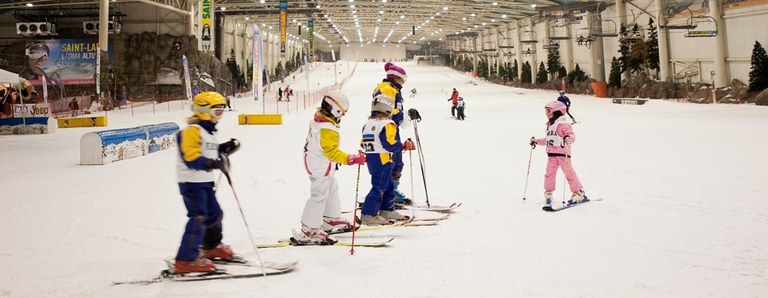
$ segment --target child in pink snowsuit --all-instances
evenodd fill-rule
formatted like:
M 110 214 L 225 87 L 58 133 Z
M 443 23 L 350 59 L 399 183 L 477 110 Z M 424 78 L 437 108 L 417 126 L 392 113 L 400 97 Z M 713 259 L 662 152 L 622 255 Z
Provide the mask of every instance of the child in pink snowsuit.
M 547 124 L 547 134 L 545 138 L 537 139 L 533 136 L 530 141 L 532 146 L 535 144 L 540 145 L 546 145 L 548 157 L 544 186 L 545 192 L 546 205 L 551 207 L 552 199 L 552 193 L 556 188 L 556 179 L 557 169 L 561 168 L 564 174 L 572 192 L 571 198 L 568 202 L 569 205 L 579 203 L 586 197 L 582 189 L 583 187 L 572 167 L 571 158 L 571 146 L 575 141 L 575 135 L 571 125 L 563 115 L 566 113 L 567 108 L 562 102 L 556 101 L 552 101 L 545 105 L 546 114 L 549 120 Z

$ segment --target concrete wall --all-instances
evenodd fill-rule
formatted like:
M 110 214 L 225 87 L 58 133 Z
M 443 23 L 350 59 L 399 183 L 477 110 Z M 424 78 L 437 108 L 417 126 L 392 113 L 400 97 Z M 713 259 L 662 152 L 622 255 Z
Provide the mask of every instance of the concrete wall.
M 755 41 L 759 41 L 764 47 L 768 47 L 768 13 L 768 2 L 763 2 L 751 5 L 747 2 L 724 5 L 724 30 L 718 32 L 726 38 L 726 62 L 729 80 L 734 78 L 747 83 L 750 66 L 750 57 Z M 668 33 L 670 59 L 671 63 L 670 72 L 671 77 L 687 65 L 692 64 L 700 68 L 700 75 L 692 80 L 696 81 L 710 82 L 709 72 L 714 69 L 713 58 L 715 54 L 714 48 L 716 39 L 707 37 L 693 38 L 684 37 L 686 30 L 657 30 L 659 36 Z M 581 69 L 590 74 L 591 50 L 584 46 L 578 46 L 573 39 L 569 41 L 560 41 L 561 62 L 570 71 L 578 63 Z M 615 4 L 608 7 L 601 15 L 604 20 L 613 20 L 617 24 L 615 30 L 619 30 L 622 16 L 626 18 L 627 23 L 631 24 L 636 21 L 647 33 L 648 21 L 651 16 L 640 11 L 637 7 L 625 3 L 625 13 L 617 13 Z M 613 57 L 619 57 L 619 46 L 618 37 L 604 37 L 604 67 L 607 75 L 610 71 L 610 63 Z M 534 26 L 538 40 L 535 58 L 536 64 L 546 60 L 547 51 L 543 47 L 547 28 L 542 21 Z M 495 31 L 499 30 L 515 40 L 519 40 L 518 31 L 531 30 L 524 27 L 516 30 L 513 23 L 508 23 L 499 29 L 485 29 L 481 34 L 495 35 Z M 631 3 L 653 14 L 654 24 L 658 28 L 658 10 L 654 1 L 659 0 L 638 0 Z M 576 37 L 579 29 L 590 27 L 586 17 L 578 24 L 569 25 L 569 30 L 572 38 Z M 686 22 L 690 13 L 686 10 L 675 17 L 670 17 L 669 24 L 680 24 Z M 690 7 L 695 15 L 701 4 L 700 0 Z M 522 55 L 520 63 L 533 60 L 533 56 Z M 606 21 L 604 31 L 614 30 L 611 23 Z M 512 61 L 516 56 L 498 58 L 503 61 Z M 566 48 L 570 45 L 573 55 L 569 59 Z M 482 38 L 478 37 L 477 48 L 482 49 Z M 519 20 L 520 26 L 527 24 L 528 20 Z M 523 44 L 517 51 L 525 50 L 528 46 Z

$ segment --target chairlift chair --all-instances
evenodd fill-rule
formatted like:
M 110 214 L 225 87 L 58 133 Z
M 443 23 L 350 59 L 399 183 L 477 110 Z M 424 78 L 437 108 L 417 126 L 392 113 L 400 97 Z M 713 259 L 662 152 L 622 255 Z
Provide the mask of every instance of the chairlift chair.
M 483 45 L 482 50 L 485 52 L 495 52 L 496 50 L 496 46 L 495 42 L 491 41 L 487 42 L 484 42 Z
M 585 46 L 589 47 L 590 44 L 594 41 L 595 41 L 595 36 L 591 34 L 591 30 L 587 27 L 582 27 L 584 28 L 578 28 L 576 31 L 576 41 L 579 46 Z
M 659 28 L 663 29 L 672 30 L 689 30 L 694 29 L 698 26 L 697 25 L 693 23 L 693 12 L 689 9 L 691 8 L 686 8 L 691 16 L 686 21 L 686 23 L 682 24 L 673 24 L 659 25 Z M 661 10 L 659 13 L 659 18 L 657 19 L 661 19 Z M 673 11 L 670 7 L 669 11 Z
M 692 16 L 689 23 L 694 24 L 694 29 L 688 29 L 688 33 L 684 37 L 712 37 L 717 36 L 718 32 L 716 20 L 712 17 L 706 15 Z M 699 28 L 698 29 L 699 25 L 707 24 L 707 26 L 701 26 L 705 28 Z
M 633 43 L 644 39 L 645 35 L 644 29 L 640 26 L 635 27 L 632 23 L 632 27 L 627 29 L 626 33 L 621 35 L 619 39 L 620 42 L 626 44 L 631 44 Z
M 526 48 L 523 52 L 524 55 L 528 56 L 532 55 L 536 53 L 536 47 L 534 46 L 535 47 L 530 47 Z
M 559 43 L 555 42 L 550 40 L 547 44 L 546 42 L 543 46 L 542 45 L 543 49 L 550 51 L 558 50 L 560 46 Z
M 596 37 L 615 37 L 619 36 L 617 28 L 618 28 L 616 22 L 612 20 L 593 20 L 593 21 L 590 27 L 590 34 L 593 38 Z M 599 33 L 596 29 L 597 27 L 597 22 L 601 22 L 601 29 Z
M 536 43 L 538 42 L 537 37 L 537 35 L 535 31 L 525 30 L 527 31 L 523 31 L 520 39 L 520 43 L 527 44 L 531 44 Z
M 555 26 L 548 28 L 550 38 L 548 39 L 553 40 L 567 40 L 571 39 L 570 32 L 567 27 L 563 26 L 561 27 Z

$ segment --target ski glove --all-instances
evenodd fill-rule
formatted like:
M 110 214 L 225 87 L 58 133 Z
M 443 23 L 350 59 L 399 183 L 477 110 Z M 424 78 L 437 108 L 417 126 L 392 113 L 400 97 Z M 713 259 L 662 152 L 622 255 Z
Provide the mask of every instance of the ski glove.
M 218 169 L 225 173 L 229 173 L 230 165 L 229 158 L 225 155 L 221 155 L 221 158 L 217 159 L 206 159 L 204 163 L 203 168 L 204 170 L 209 172 L 215 169 Z
M 529 145 L 530 144 L 534 149 L 536 146 L 537 141 L 536 141 L 535 137 L 531 137 Z
M 360 165 L 364 165 L 366 161 L 366 156 L 361 152 L 363 151 L 358 151 L 358 154 L 350 154 L 347 161 L 349 166 L 350 165 L 354 165 L 356 164 Z
M 421 121 L 421 118 L 418 111 L 417 110 L 412 108 L 408 110 L 408 114 L 411 120 Z
M 415 150 L 415 145 L 413 141 L 410 138 L 404 142 L 402 146 L 402 150 L 404 151 Z
M 240 141 L 236 139 L 232 138 L 228 141 L 220 144 L 219 147 L 219 151 L 220 155 L 229 155 L 235 152 L 239 149 L 240 145 Z

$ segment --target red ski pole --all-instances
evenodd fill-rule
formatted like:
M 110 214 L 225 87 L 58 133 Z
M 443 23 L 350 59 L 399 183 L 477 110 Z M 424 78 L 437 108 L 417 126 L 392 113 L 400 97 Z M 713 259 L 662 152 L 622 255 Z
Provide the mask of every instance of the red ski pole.
M 354 253 L 355 233 L 356 229 L 358 204 L 359 189 L 359 185 L 360 173 L 361 166 L 362 165 L 358 164 L 357 174 L 356 189 L 356 193 L 354 210 L 353 215 L 352 239 L 350 253 L 352 256 Z

